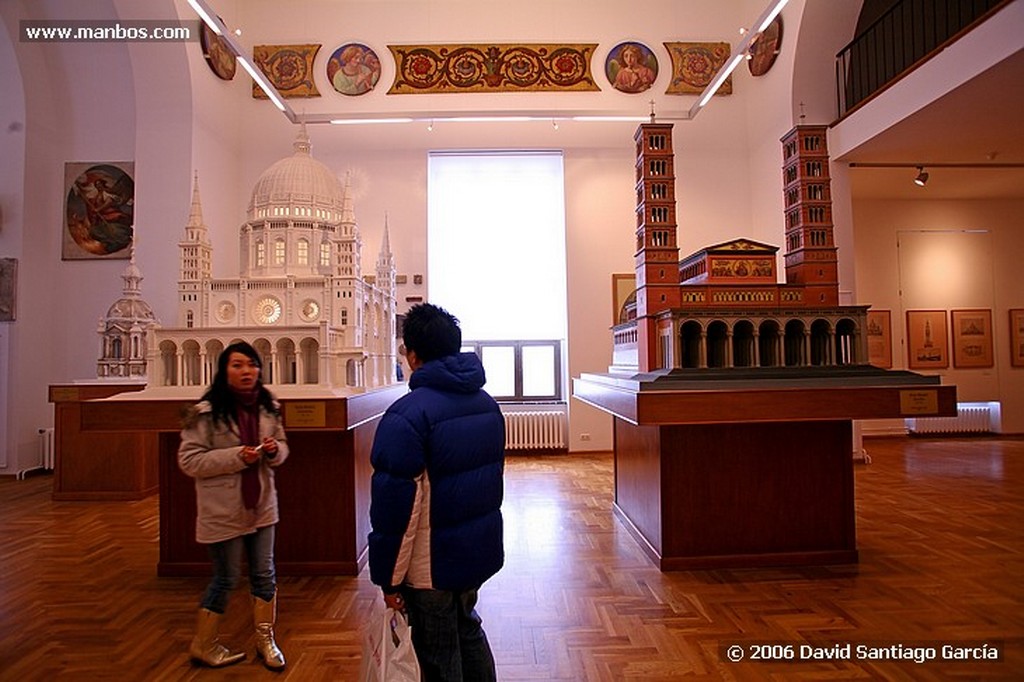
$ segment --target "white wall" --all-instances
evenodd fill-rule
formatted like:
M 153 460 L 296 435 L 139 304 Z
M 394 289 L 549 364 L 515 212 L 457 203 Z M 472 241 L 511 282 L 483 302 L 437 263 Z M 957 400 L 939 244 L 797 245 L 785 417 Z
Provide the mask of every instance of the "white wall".
M 963 201 L 902 201 L 865 200 L 853 202 L 856 235 L 857 303 L 891 311 L 894 368 L 906 368 L 905 310 L 913 309 L 955 309 L 984 308 L 992 310 L 995 367 L 987 369 L 950 368 L 922 373 L 940 375 L 944 384 L 956 384 L 959 401 L 1001 401 L 1003 433 L 1024 433 L 1024 369 L 1010 366 L 1008 309 L 1024 307 L 1024 280 L 1019 276 L 1020 263 L 1024 261 L 1024 243 L 1020 231 L 1020 216 L 1024 208 L 1024 202 L 1009 200 Z
M 218 80 L 203 61 L 198 44 L 28 44 L 17 41 L 20 18 L 194 18 L 185 0 L 4 0 L 0 5 L 7 31 L 7 53 L 13 51 L 19 71 L 0 70 L 6 93 L 0 112 L 25 121 L 24 132 L 3 138 L 2 170 L 6 223 L 0 234 L 1 255 L 20 257 L 19 320 L 8 328 L 10 394 L 19 398 L 8 419 L 8 474 L 37 463 L 36 429 L 53 423 L 45 392 L 48 384 L 95 377 L 97 321 L 121 292 L 123 261 L 60 261 L 63 163 L 131 159 L 136 162 L 138 261 L 144 275 L 143 292 L 161 321 L 174 323 L 179 240 L 188 214 L 193 171 L 199 171 L 204 213 L 214 245 L 214 274 L 233 277 L 238 271 L 237 237 L 256 177 L 272 163 L 290 153 L 297 130 L 268 102 L 251 98 L 251 84 L 241 68 L 232 82 Z M 613 1 L 547 0 L 451 2 L 274 2 L 270 0 L 214 0 L 214 6 L 231 27 L 241 27 L 243 44 L 307 42 L 324 44 L 314 72 L 323 97 L 289 101 L 298 113 L 498 110 L 575 110 L 647 114 L 653 98 L 660 117 L 686 111 L 696 98 L 664 95 L 671 69 L 663 40 L 739 41 L 738 27 L 750 24 L 767 3 L 760 0 L 655 0 L 627 11 Z M 311 125 L 313 154 L 343 177 L 350 171 L 364 246 L 364 269 L 372 270 L 387 214 L 399 273 L 411 276 L 400 296 L 424 294 L 410 283 L 412 274 L 426 274 L 426 152 L 436 148 L 561 148 L 565 150 L 569 302 L 569 375 L 605 370 L 610 361 L 611 273 L 631 272 L 634 229 L 633 124 L 531 124 L 387 128 Z M 768 74 L 755 80 L 743 66 L 734 74 L 734 95 L 717 97 L 695 120 L 675 124 L 679 236 L 682 254 L 741 235 L 782 246 L 781 136 L 797 121 L 799 100 L 808 102 L 806 123 L 827 123 L 832 85 L 819 83 L 821 67 L 847 39 L 850 26 L 838 27 L 856 14 L 849 6 L 837 21 L 820 3 L 793 0 L 783 13 L 786 29 L 780 58 Z M 601 92 L 396 96 L 385 94 L 393 75 L 388 43 L 501 41 L 516 42 L 598 42 L 592 64 Z M 383 58 L 384 72 L 377 89 L 365 97 L 345 97 L 332 90 L 321 65 L 333 49 L 349 40 L 367 43 Z M 662 67 L 656 84 L 649 92 L 631 96 L 611 89 L 602 75 L 607 50 L 626 40 L 640 40 L 659 53 Z M 575 449 L 610 449 L 610 418 L 571 400 L 571 446 Z M 833 197 L 848 206 L 848 185 L 834 167 Z M 852 276 L 852 248 L 840 253 L 843 287 Z M 837 218 L 837 239 L 852 239 L 851 220 Z M 6 207 L 11 186 L 25 203 Z M 820 65 L 808 74 L 804 58 Z
M 17 66 L 12 39 L 8 30 L 0 30 L 0 91 L 7 94 L 0 99 L 0 257 L 22 259 L 22 249 L 24 181 L 23 172 L 25 145 L 25 106 L 21 76 Z M 8 405 L 12 376 L 10 368 L 10 337 L 16 327 L 16 322 L 0 322 L 0 474 L 9 469 L 10 442 L 8 436 L 14 423 Z

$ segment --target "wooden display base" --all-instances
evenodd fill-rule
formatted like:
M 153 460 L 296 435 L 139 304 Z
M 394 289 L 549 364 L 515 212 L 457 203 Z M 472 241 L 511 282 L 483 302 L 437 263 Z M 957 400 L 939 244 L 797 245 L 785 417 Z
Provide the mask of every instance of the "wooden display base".
M 138 500 L 158 492 L 159 485 L 156 440 L 152 434 L 140 433 L 85 433 L 80 429 L 81 405 L 85 401 L 105 398 L 122 393 L 139 391 L 145 388 L 145 383 L 81 383 L 50 385 L 48 400 L 54 404 L 54 470 L 52 499 L 62 501 Z
M 390 404 L 408 390 L 406 384 L 398 384 L 355 395 L 280 399 L 290 451 L 289 459 L 275 471 L 280 515 L 274 552 L 279 575 L 357 575 L 365 563 L 369 523 L 370 451 L 379 419 Z M 194 480 L 180 471 L 177 460 L 182 414 L 195 400 L 155 399 L 139 394 L 81 403 L 81 431 L 111 436 L 126 433 L 145 434 L 153 440 L 155 457 L 159 463 L 160 551 L 157 574 L 161 576 L 209 576 L 210 565 L 206 547 L 195 542 L 196 505 Z
M 910 416 L 942 416 L 956 414 L 955 387 L 938 385 L 929 378 L 903 373 L 861 373 L 859 380 L 810 379 L 807 374 L 777 372 L 767 381 L 726 379 L 720 373 L 675 373 L 628 378 L 587 373 L 574 381 L 574 397 L 614 415 L 615 475 L 615 514 L 663 571 L 699 569 L 853 563 L 857 561 L 852 440 L 852 419 Z

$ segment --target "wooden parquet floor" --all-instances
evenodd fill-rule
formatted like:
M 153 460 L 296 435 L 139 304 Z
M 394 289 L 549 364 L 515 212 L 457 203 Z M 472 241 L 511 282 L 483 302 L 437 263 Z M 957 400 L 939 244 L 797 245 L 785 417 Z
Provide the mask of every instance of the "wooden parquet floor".
M 855 465 L 860 564 L 834 567 L 660 573 L 611 513 L 613 460 L 608 454 L 508 458 L 506 481 L 507 566 L 481 590 L 481 610 L 502 680 L 1022 680 L 1024 671 L 1024 439 L 927 439 L 869 439 L 873 463 Z M 157 577 L 158 508 L 156 496 L 137 502 L 52 502 L 50 476 L 0 481 L 0 680 L 15 682 L 42 680 L 356 680 L 361 656 L 360 627 L 379 595 L 364 573 L 356 577 L 281 578 L 278 638 L 290 666 L 277 676 L 255 661 L 245 585 L 234 596 L 222 634 L 231 645 L 248 647 L 248 660 L 219 671 L 192 667 L 187 656 L 195 610 L 205 579 Z M 800 645 L 851 645 L 851 660 L 750 661 L 756 644 L 774 644 L 800 655 Z M 995 647 L 999 661 L 942 661 L 942 645 Z M 909 656 L 935 648 L 937 661 L 870 660 L 856 653 L 859 644 L 878 654 Z M 730 645 L 743 646 L 744 660 L 730 663 L 725 652 Z

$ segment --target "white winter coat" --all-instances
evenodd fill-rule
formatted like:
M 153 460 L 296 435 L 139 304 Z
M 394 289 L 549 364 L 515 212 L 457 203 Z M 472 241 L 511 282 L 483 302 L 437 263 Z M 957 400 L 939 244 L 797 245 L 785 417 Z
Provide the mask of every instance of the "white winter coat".
M 279 520 L 276 488 L 274 482 L 274 469 L 288 457 L 289 451 L 280 417 L 260 407 L 259 434 L 261 439 L 270 436 L 278 441 L 278 451 L 275 458 L 260 457 L 259 464 L 262 491 L 256 509 L 246 509 L 243 503 L 241 490 L 242 472 L 246 466 L 240 456 L 242 446 L 237 424 L 218 422 L 214 424 L 211 405 L 205 400 L 195 405 L 182 431 L 178 459 L 179 466 L 185 474 L 195 479 L 197 504 L 196 541 L 205 544 L 219 542 L 254 532 L 258 528 L 276 524 Z

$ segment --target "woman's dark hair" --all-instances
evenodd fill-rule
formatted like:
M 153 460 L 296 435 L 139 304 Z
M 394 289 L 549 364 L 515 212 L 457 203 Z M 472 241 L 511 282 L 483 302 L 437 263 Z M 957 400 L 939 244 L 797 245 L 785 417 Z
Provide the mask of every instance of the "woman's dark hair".
M 202 398 L 210 403 L 212 407 L 212 415 L 215 422 L 220 421 L 227 423 L 235 421 L 238 402 L 227 381 L 227 368 L 230 357 L 234 352 L 244 355 L 250 359 L 262 370 L 262 360 L 256 350 L 248 342 L 235 342 L 224 349 L 218 358 L 217 369 L 214 379 Z M 274 402 L 274 397 L 263 384 L 261 372 L 256 384 L 258 394 L 257 403 L 273 414 L 277 414 L 278 410 Z
M 419 359 L 424 362 L 460 353 L 462 337 L 458 319 L 442 308 L 428 303 L 413 305 L 406 315 L 403 326 L 403 341 L 406 349 L 414 351 Z

